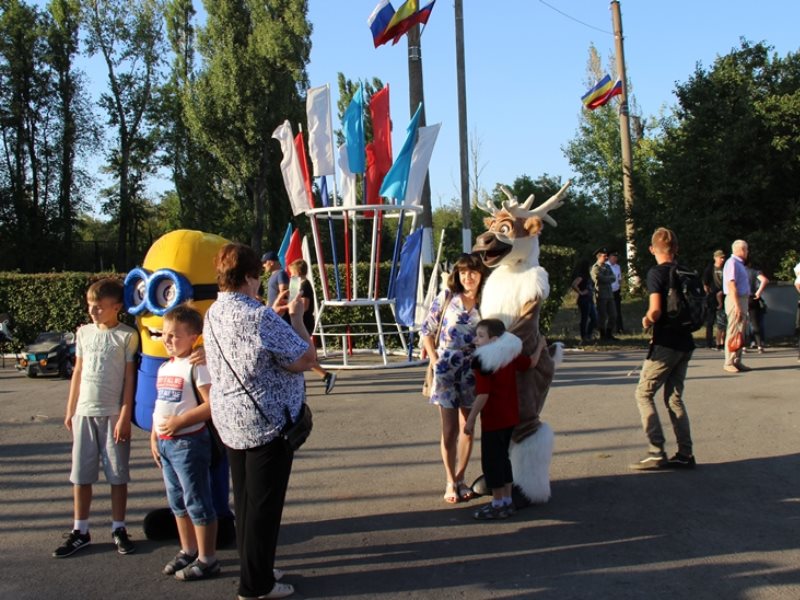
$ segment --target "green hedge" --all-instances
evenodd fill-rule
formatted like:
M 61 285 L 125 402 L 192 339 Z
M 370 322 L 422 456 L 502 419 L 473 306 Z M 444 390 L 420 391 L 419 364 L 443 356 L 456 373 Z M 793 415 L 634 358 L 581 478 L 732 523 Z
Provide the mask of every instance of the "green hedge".
M 89 322 L 85 293 L 91 283 L 105 277 L 123 278 L 125 274 L 66 272 L 41 274 L 0 273 L 0 314 L 6 313 L 11 317 L 14 334 L 13 346 L 17 351 L 42 331 L 75 331 L 79 325 Z M 570 248 L 543 246 L 540 261 L 549 272 L 551 292 L 541 314 L 541 328 L 547 332 L 554 317 L 561 305 L 564 296 L 569 289 L 574 253 Z M 327 309 L 323 316 L 323 324 L 354 324 L 350 331 L 357 333 L 369 333 L 356 344 L 362 348 L 376 346 L 378 340 L 374 324 L 374 310 L 370 307 L 336 308 Z M 358 293 L 365 296 L 368 283 L 368 265 L 362 262 L 358 266 Z M 382 263 L 379 270 L 379 292 L 383 297 L 388 289 L 390 263 Z M 332 265 L 327 268 L 331 296 L 336 297 Z M 383 323 L 394 323 L 393 317 L 388 307 L 381 307 Z M 399 347 L 397 334 L 386 337 L 388 347 Z M 344 265 L 339 265 L 341 290 L 344 296 Z M 135 320 L 125 313 L 121 319 L 130 324 Z M 318 298 L 322 298 L 320 283 L 318 279 L 316 283 Z M 396 332 L 395 326 L 389 325 L 385 331 Z M 356 325 L 360 323 L 372 323 L 366 327 Z M 426 282 L 430 272 L 429 266 L 426 270 Z M 336 347 L 337 343 L 330 339 L 331 346 Z

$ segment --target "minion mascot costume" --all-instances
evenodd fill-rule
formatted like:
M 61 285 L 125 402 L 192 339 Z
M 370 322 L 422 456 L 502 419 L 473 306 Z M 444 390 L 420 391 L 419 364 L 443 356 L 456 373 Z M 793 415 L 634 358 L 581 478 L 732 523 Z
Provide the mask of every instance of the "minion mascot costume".
M 151 431 L 156 395 L 156 380 L 159 366 L 169 358 L 161 339 L 163 315 L 181 303 L 192 300 L 193 306 L 203 315 L 216 298 L 218 290 L 214 265 L 214 258 L 218 250 L 229 241 L 217 235 L 191 230 L 176 230 L 161 237 L 150 248 L 141 267 L 135 268 L 128 273 L 124 282 L 125 306 L 128 312 L 135 316 L 141 341 L 141 358 L 138 370 L 133 420 L 136 425 L 146 431 Z M 212 460 L 211 473 L 212 494 L 218 521 L 218 546 L 228 546 L 235 538 L 234 517 L 229 505 L 229 465 L 224 451 L 218 460 Z M 148 539 L 170 539 L 178 537 L 174 516 L 168 508 L 154 510 L 146 516 L 143 528 Z

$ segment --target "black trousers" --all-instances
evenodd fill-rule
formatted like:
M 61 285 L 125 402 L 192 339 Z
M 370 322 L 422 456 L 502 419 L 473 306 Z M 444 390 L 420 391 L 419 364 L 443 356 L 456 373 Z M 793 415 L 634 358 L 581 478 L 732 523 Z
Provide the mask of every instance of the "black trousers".
M 481 431 L 481 465 L 487 486 L 492 490 L 501 488 L 507 483 L 513 483 L 513 476 L 511 463 L 509 457 L 509 447 L 514 427 L 493 431 Z
M 237 545 L 240 561 L 240 581 L 238 595 L 254 597 L 269 594 L 275 583 L 273 572 L 277 543 L 285 497 L 293 460 L 293 453 L 282 439 L 278 438 L 260 447 L 243 450 L 228 449 L 233 487 Z

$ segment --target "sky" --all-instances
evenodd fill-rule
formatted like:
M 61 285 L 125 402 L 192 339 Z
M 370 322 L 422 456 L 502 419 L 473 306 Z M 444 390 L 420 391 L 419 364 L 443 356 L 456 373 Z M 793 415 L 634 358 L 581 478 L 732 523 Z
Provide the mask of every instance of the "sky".
M 614 63 L 614 42 L 609 1 L 599 0 L 497 0 L 490 2 L 463 0 L 468 129 L 479 141 L 480 187 L 491 190 L 497 182 L 510 184 L 521 174 L 536 178 L 544 174 L 569 179 L 573 174 L 561 148 L 576 135 L 582 106 L 579 98 L 587 91 L 587 69 L 590 44 L 597 48 L 606 66 Z M 656 116 L 676 103 L 674 84 L 686 82 L 699 62 L 708 69 L 716 58 L 740 46 L 740 38 L 770 44 L 780 56 L 800 49 L 797 25 L 800 21 L 800 3 L 792 0 L 762 0 L 756 3 L 737 0 L 620 0 L 627 73 L 633 95 L 643 116 Z M 330 84 L 333 92 L 334 128 L 340 127 L 336 121 L 337 73 L 342 71 L 349 80 L 379 78 L 390 86 L 394 152 L 401 148 L 409 118 L 407 39 L 374 49 L 367 21 L 378 0 L 309 0 L 309 20 L 313 23 L 312 48 L 308 72 L 311 87 Z M 443 123 L 429 169 L 433 207 L 460 198 L 460 181 L 454 9 L 452 0 L 437 0 L 421 41 L 427 124 Z M 397 10 L 402 0 L 393 0 Z
M 480 187 L 490 192 L 497 183 L 511 184 L 521 174 L 536 178 L 545 174 L 566 180 L 574 175 L 562 149 L 576 134 L 582 109 L 580 98 L 589 89 L 587 69 L 590 45 L 597 47 L 604 65 L 614 65 L 614 44 L 610 6 L 607 0 L 463 0 L 468 127 L 470 138 L 479 140 Z M 797 25 L 800 21 L 800 3 L 793 0 L 762 0 L 758 2 L 739 0 L 621 0 L 624 51 L 632 95 L 644 117 L 657 116 L 675 104 L 674 85 L 688 81 L 698 63 L 708 69 L 717 57 L 739 47 L 741 37 L 752 42 L 766 41 L 781 56 L 800 50 Z M 379 78 L 390 86 L 394 153 L 400 150 L 411 114 L 408 93 L 408 50 L 405 36 L 398 44 L 374 48 L 367 20 L 378 0 L 309 0 L 309 19 L 313 25 L 311 55 L 307 70 L 311 87 L 331 84 L 335 129 L 341 128 L 336 116 L 337 72 L 352 80 Z M 429 169 L 433 207 L 460 201 L 460 179 L 454 13 L 453 0 L 437 0 L 421 41 L 427 125 L 443 123 Z M 106 85 L 103 65 L 97 56 L 81 63 L 91 81 L 94 97 Z M 150 188 L 156 193 L 172 187 L 168 181 L 155 181 Z M 194 0 L 202 14 L 201 0 Z M 403 0 L 393 0 L 395 9 Z

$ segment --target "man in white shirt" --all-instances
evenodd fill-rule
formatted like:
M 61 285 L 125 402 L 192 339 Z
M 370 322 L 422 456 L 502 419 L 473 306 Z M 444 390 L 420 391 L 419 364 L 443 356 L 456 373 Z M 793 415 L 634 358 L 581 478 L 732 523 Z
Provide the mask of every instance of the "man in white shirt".
M 612 284 L 612 289 L 616 311 L 615 333 L 623 333 L 623 326 L 621 306 L 621 290 L 622 276 L 621 267 L 618 263 L 618 253 L 614 251 L 609 254 L 608 263 L 615 276 L 615 280 Z

